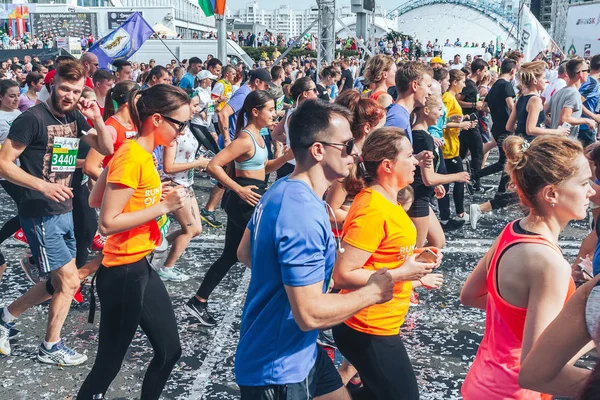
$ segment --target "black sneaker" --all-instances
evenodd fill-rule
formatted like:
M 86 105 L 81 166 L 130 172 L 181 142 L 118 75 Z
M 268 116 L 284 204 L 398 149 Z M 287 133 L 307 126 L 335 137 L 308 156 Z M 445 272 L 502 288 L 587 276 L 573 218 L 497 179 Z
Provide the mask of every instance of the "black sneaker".
M 224 225 L 216 219 L 214 211 L 209 211 L 204 208 L 203 207 L 200 211 L 200 218 L 210 226 L 214 228 L 220 228 Z
M 201 302 L 194 296 L 188 301 L 184 307 L 187 312 L 198 319 L 203 326 L 212 327 L 217 325 L 217 321 L 210 315 L 207 309 L 207 302 Z
M 453 231 L 461 228 L 465 224 L 465 220 L 460 220 L 450 219 L 445 223 L 441 223 L 443 231 L 446 232 Z

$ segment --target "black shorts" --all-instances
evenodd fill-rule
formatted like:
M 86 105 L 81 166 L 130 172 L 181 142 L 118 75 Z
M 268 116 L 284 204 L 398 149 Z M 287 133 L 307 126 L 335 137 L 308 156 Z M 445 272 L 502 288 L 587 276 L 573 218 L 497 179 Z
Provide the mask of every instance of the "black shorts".
M 426 217 L 429 216 L 430 204 L 431 199 L 426 197 L 421 197 L 415 199 L 408 212 L 408 216 L 412 218 Z
M 296 383 L 281 385 L 253 386 L 240 386 L 242 400 L 307 400 L 334 392 L 344 386 L 342 380 L 333 363 L 325 351 L 319 345 L 317 357 L 313 367 L 304 381 Z

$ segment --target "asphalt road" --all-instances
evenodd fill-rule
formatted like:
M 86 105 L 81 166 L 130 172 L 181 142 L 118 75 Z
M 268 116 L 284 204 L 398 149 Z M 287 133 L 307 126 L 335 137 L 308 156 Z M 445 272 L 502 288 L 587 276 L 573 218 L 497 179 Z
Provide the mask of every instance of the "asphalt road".
M 466 227 L 449 235 L 443 263 L 440 270 L 445 274 L 445 285 L 438 291 L 418 290 L 421 304 L 411 308 L 401 331 L 418 377 L 422 399 L 459 399 L 462 382 L 473 359 L 483 332 L 485 317 L 483 312 L 460 305 L 458 296 L 462 285 L 470 272 L 506 223 L 523 215 L 517 206 L 484 217 L 477 232 Z M 192 242 L 178 263 L 178 267 L 193 278 L 185 283 L 165 283 L 174 305 L 184 352 L 163 393 L 163 399 L 239 399 L 239 392 L 234 379 L 233 361 L 239 334 L 239 323 L 250 273 L 240 264 L 236 265 L 217 288 L 209 304 L 210 310 L 220 322 L 215 328 L 200 327 L 182 308 L 188 298 L 194 294 L 210 264 L 219 256 L 223 245 L 224 229 L 205 228 L 203 233 Z M 64 368 L 40 364 L 36 360 L 37 348 L 44 336 L 46 324 L 47 304 L 34 307 L 19 318 L 16 326 L 22 333 L 12 344 L 13 354 L 7 358 L 0 358 L 0 399 L 70 399 L 74 397 L 93 363 L 97 347 L 99 311 L 94 325 L 86 323 L 90 294 L 85 293 L 86 301 L 80 305 L 73 303 L 63 331 L 63 337 L 69 345 L 87 354 L 90 359 L 84 366 Z M 119 374 L 112 384 L 106 397 L 111 400 L 139 398 L 143 375 L 152 356 L 151 348 L 141 329 L 133 341 Z M 9 266 L 0 287 L 0 306 L 7 304 L 30 287 L 18 265 L 18 260 L 28 249 L 20 242 L 10 239 L 2 247 Z M 574 222 L 563 233 L 561 245 L 569 260 L 575 257 L 580 243 L 588 231 L 584 222 Z M 16 209 L 4 191 L 0 190 L 0 222 L 7 221 Z M 207 179 L 199 177 L 194 187 L 201 206 L 205 203 L 210 187 Z M 592 355 L 585 364 L 592 365 L 597 359 Z M 497 184 L 496 176 L 483 182 Z M 492 194 L 475 197 L 478 202 Z M 225 222 L 225 215 L 219 210 L 219 217 Z

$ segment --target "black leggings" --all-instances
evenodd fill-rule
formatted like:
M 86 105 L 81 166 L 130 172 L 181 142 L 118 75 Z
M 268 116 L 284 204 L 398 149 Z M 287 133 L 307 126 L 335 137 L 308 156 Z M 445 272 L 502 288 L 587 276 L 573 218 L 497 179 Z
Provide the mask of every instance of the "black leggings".
M 225 245 L 221 256 L 211 266 L 207 272 L 197 292 L 197 296 L 203 299 L 208 299 L 212 292 L 225 276 L 234 264 L 238 261 L 237 254 L 237 249 L 240 243 L 247 225 L 253 214 L 254 208 L 243 200 L 234 192 L 229 190 L 225 193 L 222 204 L 228 217 L 225 238 Z M 235 178 L 235 181 L 242 186 L 256 185 L 259 189 L 254 191 L 262 195 L 266 190 L 266 185 L 264 181 L 246 178 Z
M 83 267 L 87 262 L 89 254 L 89 250 L 98 227 L 97 220 L 97 215 L 95 210 L 89 206 L 89 197 L 90 193 L 86 183 L 73 188 L 73 209 L 74 231 L 76 243 L 76 264 L 77 268 Z
M 460 182 L 453 182 L 453 196 L 456 212 L 457 215 L 464 213 L 464 183 Z M 438 200 L 438 203 L 440 211 L 440 220 L 444 221 L 450 219 L 450 206 L 449 185 L 444 185 L 446 190 L 446 194 L 443 198 Z M 463 166 L 461 157 L 459 156 L 454 158 L 444 160 L 446 169 L 448 174 L 463 172 Z
M 0 245 L 7 239 L 14 235 L 21 227 L 20 220 L 17 214 L 4 224 L 0 230 Z M 9 181 L 5 180 L 0 180 L 0 184 L 6 192 L 13 200 L 18 207 L 20 201 L 21 195 L 21 187 Z
M 96 285 L 101 307 L 98 350 L 94 365 L 84 382 L 77 396 L 77 400 L 91 400 L 96 393 L 104 395 L 109 386 L 120 370 L 125 356 L 138 327 L 141 327 L 153 347 L 154 355 L 149 365 L 142 384 L 141 399 L 148 400 L 158 400 L 175 364 L 181 355 L 181 346 L 174 313 L 170 298 L 156 271 L 152 269 L 145 257 L 144 258 L 134 263 L 107 268 L 102 265 L 98 272 Z
M 503 148 L 503 143 L 507 136 L 506 132 L 499 134 L 492 132 L 494 138 L 497 143 L 499 153 L 499 157 L 497 162 L 486 167 L 481 169 L 479 172 L 478 177 L 482 177 L 490 175 L 499 172 L 503 171 L 506 161 L 506 155 Z
M 477 125 L 475 128 L 468 130 L 461 131 L 459 138 L 460 142 L 460 158 L 464 160 L 469 150 L 471 155 L 471 179 L 477 187 L 480 181 L 479 176 L 483 161 L 483 143 L 481 134 Z
M 416 377 L 404 345 L 399 335 L 387 336 L 375 336 L 356 331 L 343 323 L 333 328 L 333 335 L 338 348 L 342 354 L 358 371 L 364 387 L 360 398 L 375 400 L 419 400 L 419 392 Z

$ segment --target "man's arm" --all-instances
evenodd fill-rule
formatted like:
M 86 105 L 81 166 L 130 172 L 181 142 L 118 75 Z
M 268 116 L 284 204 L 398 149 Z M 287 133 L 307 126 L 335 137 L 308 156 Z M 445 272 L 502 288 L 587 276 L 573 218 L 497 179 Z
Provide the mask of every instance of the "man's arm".
M 233 115 L 234 111 L 228 103 L 218 113 L 218 121 L 219 129 L 224 140 L 225 146 L 227 146 L 231 142 L 229 130 L 229 116 Z
M 251 253 L 250 238 L 251 234 L 250 229 L 246 228 L 243 236 L 239 246 L 237 250 L 237 254 L 238 260 L 251 269 Z
M 114 151 L 114 146 L 112 134 L 107 129 L 105 125 L 97 102 L 81 98 L 78 104 L 78 107 L 81 113 L 78 117 L 77 124 L 79 129 L 88 129 L 84 134 L 83 139 L 86 143 L 103 155 L 111 155 Z M 89 126 L 83 117 L 87 118 L 93 121 L 95 128 L 89 129 Z

